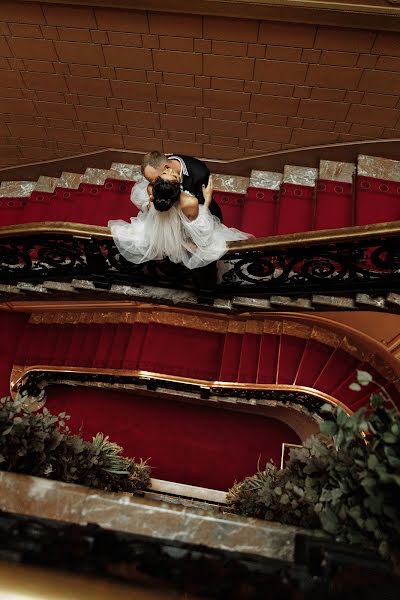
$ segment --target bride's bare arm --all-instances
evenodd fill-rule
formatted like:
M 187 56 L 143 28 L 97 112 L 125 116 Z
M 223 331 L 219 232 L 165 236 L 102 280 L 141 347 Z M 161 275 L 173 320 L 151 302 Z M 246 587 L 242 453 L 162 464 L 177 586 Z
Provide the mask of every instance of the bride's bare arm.
M 197 218 L 199 211 L 199 204 L 197 198 L 189 194 L 182 192 L 180 196 L 179 202 L 181 210 L 186 217 L 190 220 L 194 220 Z

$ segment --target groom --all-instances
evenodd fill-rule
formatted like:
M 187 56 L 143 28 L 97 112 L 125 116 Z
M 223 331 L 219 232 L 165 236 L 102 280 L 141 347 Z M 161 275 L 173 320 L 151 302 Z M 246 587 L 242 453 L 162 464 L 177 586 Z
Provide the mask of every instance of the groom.
M 182 191 L 186 191 L 192 194 L 196 197 L 200 204 L 204 204 L 204 199 L 202 189 L 203 185 L 207 186 L 210 172 L 205 163 L 200 160 L 193 157 L 180 155 L 166 155 L 158 150 L 146 153 L 142 162 L 142 172 L 145 178 L 152 184 L 158 176 L 165 180 L 176 181 L 180 183 Z M 222 213 L 221 209 L 213 198 L 209 208 L 210 212 L 217 217 L 223 222 Z

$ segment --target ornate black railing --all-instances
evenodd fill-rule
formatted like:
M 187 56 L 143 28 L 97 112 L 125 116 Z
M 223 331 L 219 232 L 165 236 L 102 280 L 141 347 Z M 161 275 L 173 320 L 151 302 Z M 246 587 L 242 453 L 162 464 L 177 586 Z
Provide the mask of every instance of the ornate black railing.
M 130 263 L 119 255 L 108 229 L 100 227 L 58 223 L 44 223 L 0 228 L 0 283 L 29 282 L 41 282 L 48 279 L 66 281 L 77 279 L 90 280 L 103 287 L 119 284 L 143 284 L 188 289 L 206 289 L 219 297 L 245 295 L 266 297 L 270 295 L 303 296 L 320 293 L 350 295 L 361 292 L 375 294 L 400 291 L 400 222 L 275 237 L 232 244 L 227 254 L 215 265 L 194 272 L 167 260 L 150 262 L 138 265 Z
M 38 367 L 26 373 L 14 386 L 14 390 L 22 394 L 26 393 L 32 401 L 39 401 L 38 407 L 42 405 L 46 397 L 46 387 L 54 385 L 94 385 L 105 388 L 114 387 L 118 389 L 132 389 L 132 386 L 141 389 L 146 389 L 154 393 L 167 394 L 172 392 L 185 396 L 196 397 L 200 400 L 222 401 L 226 399 L 235 399 L 239 401 L 257 403 L 261 405 L 282 406 L 296 408 L 317 419 L 325 419 L 330 418 L 330 414 L 322 410 L 323 405 L 327 403 L 342 407 L 347 411 L 346 407 L 326 394 L 304 387 L 296 389 L 296 386 L 268 386 L 231 383 L 222 384 L 218 382 L 206 384 L 206 382 L 192 381 L 160 375 L 145 374 L 109 373 L 93 372 L 81 370 L 74 371 L 69 368 L 54 370 Z

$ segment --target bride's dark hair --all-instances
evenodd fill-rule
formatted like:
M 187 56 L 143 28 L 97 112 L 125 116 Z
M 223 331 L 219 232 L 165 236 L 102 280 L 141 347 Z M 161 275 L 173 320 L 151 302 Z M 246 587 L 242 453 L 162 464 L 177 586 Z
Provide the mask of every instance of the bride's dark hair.
M 179 182 L 164 180 L 159 176 L 154 182 L 152 196 L 153 194 L 153 203 L 156 210 L 164 212 L 170 209 L 176 202 L 179 198 L 181 191 Z

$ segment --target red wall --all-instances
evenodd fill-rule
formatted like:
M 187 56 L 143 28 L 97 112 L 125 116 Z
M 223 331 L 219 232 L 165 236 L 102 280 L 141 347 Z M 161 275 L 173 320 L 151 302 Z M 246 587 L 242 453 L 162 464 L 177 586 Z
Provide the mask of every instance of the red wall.
M 271 457 L 279 466 L 282 442 L 300 443 L 296 434 L 285 424 L 277 420 L 219 408 L 157 398 L 135 396 L 125 393 L 83 388 L 53 387 L 48 390 L 47 408 L 54 414 L 63 411 L 71 415 L 70 428 L 76 432 L 80 430 L 86 439 L 90 439 L 99 431 L 109 435 L 111 439 L 124 447 L 124 454 L 131 457 L 148 459 L 152 469 L 152 477 L 215 489 L 227 490 L 236 481 L 256 472 L 258 463 L 262 469 Z

